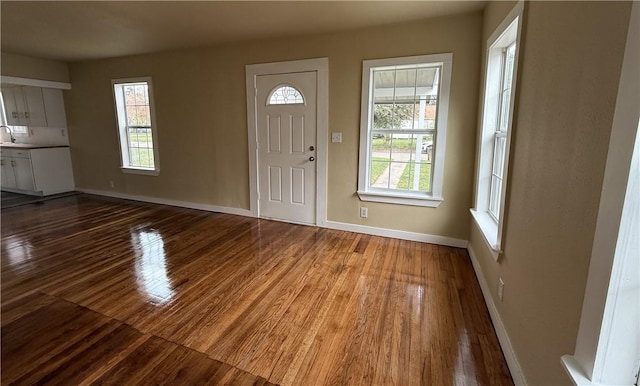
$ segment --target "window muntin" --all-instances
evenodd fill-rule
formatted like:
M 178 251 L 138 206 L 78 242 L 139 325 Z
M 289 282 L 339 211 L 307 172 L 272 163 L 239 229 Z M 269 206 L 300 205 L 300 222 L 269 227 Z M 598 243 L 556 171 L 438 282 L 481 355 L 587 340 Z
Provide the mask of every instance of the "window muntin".
M 444 151 L 444 135 L 446 127 L 446 111 L 448 103 L 448 89 L 450 77 L 450 54 L 365 61 L 363 77 L 363 123 L 361 129 L 361 167 L 358 193 L 362 199 L 377 201 L 369 195 L 385 195 L 398 197 L 409 196 L 414 199 L 441 198 L 441 189 L 443 156 L 435 157 Z M 427 206 L 438 206 L 414 201 L 408 204 Z M 446 82 L 446 90 L 441 86 Z M 438 177 L 438 166 L 441 172 Z
M 122 162 L 122 168 L 141 171 L 159 171 L 155 130 L 153 123 L 153 108 L 150 78 L 144 78 L 121 81 L 114 81 L 113 83 L 120 138 Z
M 289 104 L 304 104 L 304 99 L 300 91 L 294 87 L 286 85 L 279 86 L 273 91 L 268 99 L 268 105 Z

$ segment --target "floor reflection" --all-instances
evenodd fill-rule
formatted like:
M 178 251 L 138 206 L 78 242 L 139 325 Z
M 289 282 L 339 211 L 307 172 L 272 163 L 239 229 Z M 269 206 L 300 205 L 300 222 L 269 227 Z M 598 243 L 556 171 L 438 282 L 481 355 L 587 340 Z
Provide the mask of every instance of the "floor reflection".
M 171 281 L 168 276 L 164 246 L 164 241 L 161 234 L 154 230 L 136 230 L 131 232 L 132 243 L 136 251 L 135 271 L 139 290 L 147 296 L 149 301 L 155 304 L 163 304 L 171 300 L 175 293 L 173 289 Z
M 7 258 L 9 266 L 21 266 L 24 268 L 33 265 L 31 251 L 32 247 L 29 242 L 18 236 L 13 235 L 6 237 L 6 241 L 4 241 L 6 248 L 3 248 L 3 255 Z

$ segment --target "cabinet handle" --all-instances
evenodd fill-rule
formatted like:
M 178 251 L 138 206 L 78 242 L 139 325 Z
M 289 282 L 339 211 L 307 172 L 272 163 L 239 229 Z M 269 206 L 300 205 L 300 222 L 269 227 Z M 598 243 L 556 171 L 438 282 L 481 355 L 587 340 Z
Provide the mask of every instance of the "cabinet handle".
M 12 166 L 16 166 L 17 165 L 15 160 L 11 160 L 11 164 Z
M 4 160 L 0 160 L 0 166 L 4 166 L 5 165 L 5 161 Z

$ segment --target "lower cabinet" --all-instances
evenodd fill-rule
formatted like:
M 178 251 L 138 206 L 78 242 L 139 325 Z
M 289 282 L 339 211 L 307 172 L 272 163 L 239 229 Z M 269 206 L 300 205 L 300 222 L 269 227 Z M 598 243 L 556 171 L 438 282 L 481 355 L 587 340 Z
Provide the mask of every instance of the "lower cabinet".
M 74 186 L 69 147 L 55 147 L 53 148 L 17 149 L 1 148 L 1 186 L 3 190 L 36 195 L 50 195 L 74 190 Z

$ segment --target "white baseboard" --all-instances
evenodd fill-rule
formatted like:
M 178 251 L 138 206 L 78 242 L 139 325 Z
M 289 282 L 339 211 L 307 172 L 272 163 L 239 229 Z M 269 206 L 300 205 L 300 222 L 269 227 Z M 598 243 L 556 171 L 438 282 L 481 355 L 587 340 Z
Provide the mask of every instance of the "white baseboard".
M 492 321 L 501 347 L 515 385 L 518 386 L 526 386 L 527 383 L 506 330 L 492 297 L 490 289 L 474 252 L 469 244 L 467 248 L 473 267 L 477 277 Z
M 84 193 L 110 197 L 131 200 L 179 207 L 214 212 L 237 215 L 248 217 L 254 217 L 251 211 L 245 209 L 213 205 L 196 203 L 174 200 L 145 196 L 98 190 L 78 188 L 76 190 Z
M 330 221 L 322 221 L 317 226 L 332 229 L 341 230 L 385 237 L 396 238 L 406 240 L 423 242 L 461 248 L 467 248 L 468 241 L 464 240 L 434 235 L 397 230 L 373 227 L 361 225 Z M 77 188 L 76 190 L 84 193 L 110 197 L 145 202 L 200 210 L 251 217 L 255 217 L 250 210 L 244 209 L 196 203 L 152 197 L 99 190 Z
M 382 228 L 361 225 L 330 221 L 325 221 L 318 226 L 332 229 L 348 231 L 372 235 L 401 239 L 406 240 L 423 242 L 461 248 L 466 248 L 468 244 L 467 240 L 458 239 L 441 236 L 420 233 L 405 231 Z

